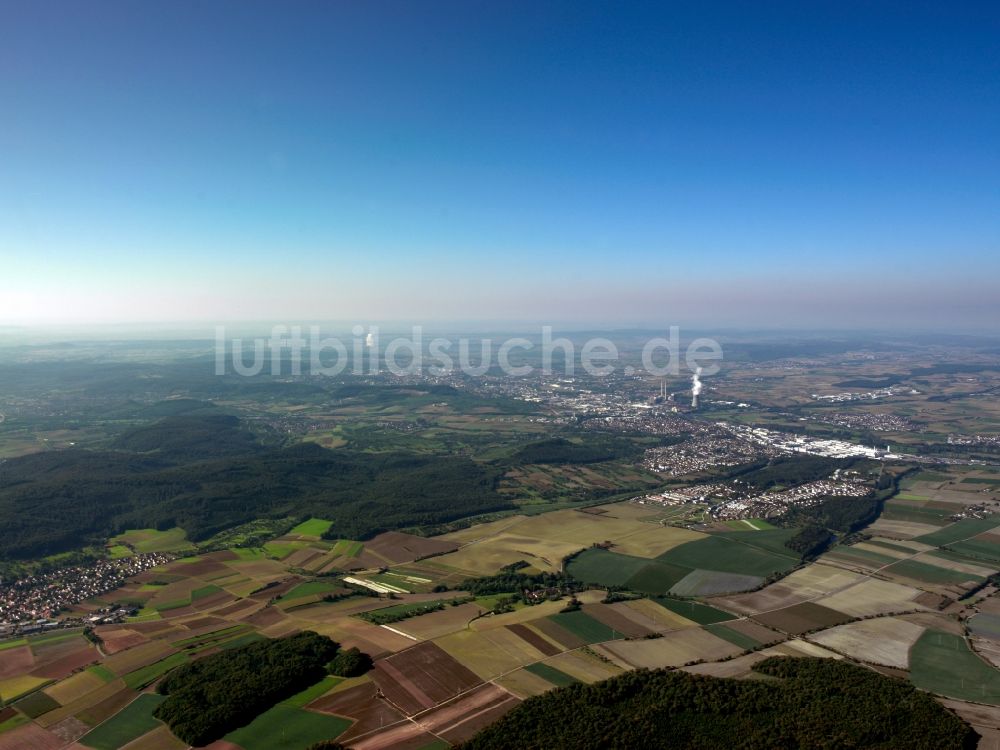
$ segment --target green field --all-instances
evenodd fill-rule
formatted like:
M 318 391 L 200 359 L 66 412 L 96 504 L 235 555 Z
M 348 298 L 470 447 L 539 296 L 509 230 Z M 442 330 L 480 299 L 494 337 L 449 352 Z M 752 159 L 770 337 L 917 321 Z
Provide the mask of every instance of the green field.
M 704 625 L 734 620 L 736 616 L 710 606 L 693 601 L 678 600 L 669 598 L 656 597 L 651 600 L 663 607 L 696 623 Z
M 582 611 L 577 611 L 558 613 L 548 618 L 567 630 L 590 643 L 594 643 L 624 638 L 623 634 L 614 631 L 609 627 L 591 617 Z
M 314 581 L 306 581 L 299 584 L 285 594 L 281 599 L 288 600 L 310 596 L 325 594 L 340 587 L 334 581 L 316 580 Z
M 741 648 L 749 650 L 757 647 L 762 644 L 749 636 L 732 629 L 722 624 L 717 624 L 704 625 L 705 630 Z
M 936 631 L 928 630 L 919 638 L 910 651 L 911 682 L 917 687 L 952 698 L 996 705 L 1000 705 L 1000 672 L 986 664 L 980 657 L 970 651 L 965 639 L 960 636 Z
M 888 573 L 892 573 L 916 580 L 934 584 L 964 583 L 970 581 L 982 581 L 982 577 L 967 573 L 952 570 L 913 560 L 903 560 L 892 565 L 884 570 Z
M 178 551 L 194 549 L 194 545 L 186 539 L 186 533 L 183 529 L 175 527 L 164 531 L 160 531 L 152 528 L 127 530 L 109 540 L 111 545 L 120 545 L 129 544 L 139 553 Z
M 758 533 L 751 534 L 728 532 L 714 532 L 711 536 L 724 538 L 766 551 L 780 556 L 798 560 L 798 555 L 784 544 L 799 532 L 799 528 L 777 528 L 769 525 L 765 528 L 761 528 Z M 767 523 L 755 521 L 753 523 Z M 732 571 L 742 573 L 745 571 Z
M 265 636 L 257 632 L 250 632 L 229 640 L 220 641 L 212 645 L 217 645 L 220 650 L 228 650 L 245 646 L 265 639 Z
M 696 569 L 720 573 L 731 573 L 761 577 L 794 567 L 798 560 L 790 550 L 778 551 L 783 548 L 784 540 L 796 533 L 794 529 L 765 530 L 753 532 L 748 528 L 746 532 L 724 532 L 682 544 L 652 560 L 635 557 L 597 548 L 588 549 L 571 560 L 566 571 L 574 577 L 585 582 L 605 586 L 623 586 L 634 591 L 661 596 Z
M 913 555 L 914 551 L 912 548 L 880 539 L 868 539 L 866 543 L 870 545 L 874 545 L 879 547 L 904 553 L 908 555 Z
M 254 547 L 238 547 L 230 549 L 238 558 L 243 561 L 264 559 L 266 557 L 266 553 L 262 548 Z
M 188 649 L 197 646 L 214 645 L 222 641 L 236 637 L 249 631 L 252 627 L 245 623 L 239 623 L 213 631 L 171 642 L 174 647 Z
M 343 681 L 343 678 L 329 675 L 303 691 L 281 702 L 285 705 L 300 708 L 323 695 L 338 684 Z
M 922 536 L 916 537 L 914 541 L 936 546 L 948 545 L 958 541 L 970 538 L 1000 525 L 1000 516 L 982 519 L 963 519 L 939 530 Z
M 153 717 L 153 711 L 166 698 L 153 693 L 147 693 L 141 695 L 124 709 L 88 733 L 80 740 L 81 744 L 96 750 L 115 750 L 156 728 L 162 723 Z
M 15 715 L 3 721 L 0 721 L 0 734 L 6 732 L 27 723 L 31 720 L 26 716 L 22 714 L 15 714 Z
M 113 560 L 132 556 L 133 554 L 132 550 L 128 547 L 120 544 L 109 546 L 108 551 L 109 558 Z
M 9 640 L 0 642 L 0 651 L 7 649 L 20 647 L 28 644 L 27 639 L 23 638 L 16 638 L 18 639 Z
M 16 703 L 15 707 L 26 715 L 31 718 L 36 718 L 49 711 L 59 708 L 60 704 L 55 700 L 39 690 L 27 696 Z
M 278 704 L 257 717 L 249 724 L 226 735 L 225 740 L 241 746 L 245 750 L 274 750 L 278 748 L 285 750 L 303 750 L 313 744 L 326 739 L 334 739 L 348 729 L 352 723 L 349 719 L 316 713 L 290 705 Z
M 970 539 L 965 541 L 962 541 L 947 545 L 948 549 L 968 559 L 982 563 L 982 561 L 994 564 L 1000 563 L 1000 545 L 988 541 L 984 541 L 976 539 Z
M 688 568 L 661 562 L 652 562 L 646 565 L 626 582 L 626 586 L 631 590 L 654 595 L 662 595 L 693 571 Z
M 71 630 L 58 630 L 39 635 L 28 636 L 28 640 L 32 647 L 37 647 L 43 645 L 49 645 L 73 639 L 82 636 L 83 628 L 76 628 Z
M 350 557 L 357 557 L 362 551 L 364 546 L 362 542 L 340 539 L 334 545 L 331 551 L 335 554 Z
M 542 678 L 558 687 L 563 687 L 580 682 L 576 678 L 546 664 L 539 662 L 525 667 L 526 670 Z
M 881 516 L 887 520 L 896 520 L 930 524 L 937 526 L 942 526 L 948 523 L 947 518 L 952 514 L 946 510 L 926 507 L 911 501 L 898 501 L 894 499 L 886 502 Z
M 928 471 L 922 471 L 912 477 L 912 481 L 939 482 L 944 482 L 954 479 L 953 476 L 936 472 Z
M 793 529 L 781 529 L 776 532 L 762 531 L 750 534 L 739 532 L 725 532 L 682 544 L 657 557 L 658 561 L 691 569 L 702 569 L 765 577 L 775 573 L 787 571 L 797 564 L 798 558 L 789 549 L 782 553 L 777 552 L 779 544 L 783 545 L 782 537 L 789 538 Z
M 203 587 L 193 590 L 191 594 L 191 600 L 196 601 L 222 591 L 220 587 L 210 584 Z
M 897 558 L 848 545 L 835 547 L 829 554 L 836 558 L 840 558 L 853 561 L 881 566 L 891 565 L 899 558 Z
M 584 551 L 572 559 L 567 566 L 567 573 L 584 582 L 607 586 L 622 586 L 634 575 L 651 563 L 649 560 L 613 552 L 599 548 L 592 548 Z
M 87 671 L 98 677 L 106 683 L 116 679 L 115 675 L 108 669 L 102 665 L 98 664 L 87 668 Z
M 305 542 L 270 541 L 264 544 L 263 548 L 268 556 L 275 559 L 280 560 L 290 555 L 297 550 L 309 545 Z
M 317 537 L 321 537 L 332 525 L 332 521 L 315 518 L 311 518 L 303 522 L 291 529 L 288 533 L 291 535 L 296 535 Z
M 170 670 L 187 662 L 189 658 L 185 652 L 171 655 L 159 661 L 126 674 L 123 678 L 127 686 L 133 689 L 142 689 L 156 680 Z

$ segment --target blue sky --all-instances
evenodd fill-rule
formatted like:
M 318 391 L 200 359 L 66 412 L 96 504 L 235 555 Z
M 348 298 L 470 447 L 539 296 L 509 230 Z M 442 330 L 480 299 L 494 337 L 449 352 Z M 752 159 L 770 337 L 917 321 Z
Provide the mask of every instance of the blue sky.
M 991 328 L 1000 318 L 1000 13 L 988 4 L 872 3 L 669 4 L 665 3 L 447 3 L 66 2 L 7 4 L 0 55 L 0 254 L 6 291 L 0 298 L 0 323 L 371 319 L 568 321 L 591 325 L 731 325 Z

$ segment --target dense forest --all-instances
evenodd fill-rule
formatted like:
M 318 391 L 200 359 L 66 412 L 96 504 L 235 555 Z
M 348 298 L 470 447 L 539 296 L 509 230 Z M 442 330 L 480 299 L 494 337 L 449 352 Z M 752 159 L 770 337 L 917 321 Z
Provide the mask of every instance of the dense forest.
M 83 547 L 128 528 L 181 526 L 195 542 L 254 518 L 315 516 L 332 520 L 331 535 L 364 540 L 380 532 L 404 526 L 432 524 L 513 507 L 495 491 L 501 468 L 477 463 L 464 456 L 417 455 L 403 452 L 366 453 L 344 449 L 331 451 L 309 442 L 288 447 L 265 447 L 249 439 L 249 433 L 232 417 L 205 415 L 174 416 L 121 437 L 118 450 L 94 451 L 75 449 L 34 454 L 0 463 L 0 516 L 6 520 L 0 540 L 0 558 L 25 559 Z
M 575 442 L 562 438 L 553 438 L 532 442 L 516 450 L 509 460 L 513 464 L 585 464 L 624 458 L 635 458 L 641 456 L 642 448 L 626 438 L 607 435 L 590 434 L 580 442 Z
M 281 639 L 265 640 L 198 659 L 169 673 L 158 685 L 158 692 L 169 697 L 155 709 L 155 716 L 168 724 L 174 734 L 185 742 L 197 746 L 209 744 L 235 729 L 246 724 L 278 702 L 292 696 L 320 680 L 327 672 L 327 666 L 338 654 L 338 643 L 311 631 L 304 631 Z M 338 667 L 344 669 L 354 666 L 354 654 Z
M 978 736 L 969 726 L 926 694 L 905 683 L 864 668 L 831 659 L 772 657 L 754 666 L 763 679 L 724 679 L 664 670 L 631 672 L 591 685 L 577 684 L 530 698 L 462 746 L 466 750 L 574 748 L 580 750 L 655 748 L 733 748 L 771 750 L 775 748 L 894 748 L 946 750 L 975 747 Z

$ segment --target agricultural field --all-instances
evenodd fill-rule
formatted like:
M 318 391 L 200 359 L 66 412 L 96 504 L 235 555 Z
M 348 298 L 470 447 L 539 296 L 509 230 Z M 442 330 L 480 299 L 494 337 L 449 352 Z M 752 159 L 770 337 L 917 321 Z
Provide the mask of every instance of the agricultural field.
M 108 544 L 133 550 L 138 553 L 165 552 L 180 552 L 191 551 L 195 549 L 195 545 L 188 541 L 184 529 L 175 528 L 163 531 L 155 529 L 138 529 L 128 530 L 110 539 Z
M 304 748 L 319 741 L 340 736 L 351 724 L 351 720 L 303 709 L 284 702 L 277 705 L 261 714 L 249 724 L 226 735 L 225 741 L 245 750 L 269 750 L 280 747 Z
M 887 617 L 859 621 L 834 627 L 807 637 L 812 641 L 832 650 L 859 661 L 902 669 L 908 669 L 910 650 L 926 629 L 919 625 L 896 618 Z
M 537 570 L 552 571 L 558 570 L 564 557 L 597 544 L 609 542 L 614 554 L 650 561 L 655 557 L 677 546 L 701 537 L 698 533 L 674 527 L 664 526 L 647 519 L 652 513 L 634 517 L 618 517 L 609 513 L 586 513 L 578 511 L 561 510 L 533 516 L 506 519 L 444 535 L 438 538 L 463 545 L 458 551 L 428 560 L 424 564 L 433 569 L 462 572 L 471 575 L 488 575 L 507 565 L 524 560 Z
M 89 732 L 80 739 L 80 744 L 95 750 L 116 750 L 162 725 L 152 714 L 155 708 L 164 700 L 163 696 L 147 693 L 140 695 L 121 711 Z
M 623 640 L 604 643 L 594 649 L 624 667 L 628 668 L 647 667 L 651 668 L 666 667 L 678 667 L 696 661 L 716 661 L 742 653 L 745 649 L 702 628 L 690 628 L 667 634 L 660 638 L 645 640 Z
M 937 694 L 952 698 L 1000 706 L 1000 671 L 990 666 L 970 650 L 967 642 L 959 635 L 928 629 L 923 633 L 912 647 L 910 655 L 910 678 L 914 685 Z
M 334 738 L 360 748 L 441 747 L 463 740 L 525 699 L 563 685 L 594 682 L 637 667 L 678 667 L 705 674 L 748 678 L 752 664 L 770 654 L 852 659 L 909 676 L 915 685 L 956 701 L 997 702 L 990 687 L 1000 674 L 988 661 L 1000 662 L 1000 607 L 987 586 L 965 610 L 974 653 L 962 637 L 962 624 L 937 610 L 988 580 L 1000 558 L 1000 535 L 991 519 L 949 520 L 975 492 L 945 488 L 962 483 L 956 473 L 954 482 L 913 481 L 887 514 L 849 545 L 838 545 L 806 565 L 784 544 L 797 531 L 754 519 L 684 529 L 664 522 L 664 510 L 625 501 L 542 513 L 525 510 L 430 537 L 399 531 L 383 532 L 366 541 L 322 538 L 333 527 L 320 517 L 298 521 L 259 545 L 198 553 L 180 531 L 128 530 L 108 543 L 120 554 L 166 549 L 179 557 L 133 577 L 120 589 L 76 607 L 73 613 L 84 617 L 119 600 L 136 604 L 140 613 L 122 622 L 95 626 L 100 652 L 76 630 L 0 642 L 0 697 L 7 706 L 0 728 L 0 750 L 24 746 L 183 750 L 183 744 L 152 716 L 156 682 L 171 670 L 206 655 L 309 629 L 373 656 L 375 669 L 360 678 L 327 678 L 227 735 L 219 750 L 303 749 L 316 740 Z M 564 572 L 591 585 L 626 589 L 634 593 L 606 599 L 602 587 L 577 592 L 579 604 L 567 609 L 566 596 L 515 601 L 503 615 L 490 612 L 504 595 L 469 597 L 460 587 L 465 578 L 495 575 L 503 566 L 524 561 L 523 573 L 560 572 L 565 557 L 572 556 Z M 908 535 L 875 528 L 882 523 L 910 524 Z M 548 466 L 546 476 L 587 476 Z
M 782 545 L 794 531 L 782 529 L 699 535 L 675 545 L 649 560 L 616 552 L 617 544 L 609 550 L 601 548 L 589 549 L 574 558 L 568 566 L 568 572 L 582 580 L 605 586 L 618 586 L 653 595 L 671 594 L 679 596 L 708 596 L 748 590 L 760 586 L 768 576 L 787 571 L 798 564 L 798 557 Z

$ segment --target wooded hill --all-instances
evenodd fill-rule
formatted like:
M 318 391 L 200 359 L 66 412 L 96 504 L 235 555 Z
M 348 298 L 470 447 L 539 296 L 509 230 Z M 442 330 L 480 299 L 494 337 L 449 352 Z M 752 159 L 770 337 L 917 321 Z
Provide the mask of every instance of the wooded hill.
M 724 679 L 673 671 L 633 671 L 593 685 L 577 684 L 530 698 L 460 747 L 470 750 L 573 748 L 579 750 L 682 748 L 739 748 L 745 750 L 788 748 L 894 748 L 946 750 L 975 747 L 978 735 L 965 723 L 930 697 L 904 682 L 855 665 L 831 659 L 772 657 L 753 666 L 762 679 Z
M 119 438 L 116 451 L 69 450 L 34 454 L 0 463 L 0 517 L 4 518 L 4 532 L 0 537 L 0 559 L 25 559 L 83 547 L 130 528 L 183 528 L 194 541 L 203 540 L 220 531 L 252 519 L 314 516 L 333 520 L 331 532 L 342 538 L 366 539 L 382 531 L 412 525 L 442 523 L 466 516 L 507 509 L 513 506 L 495 491 L 501 469 L 475 462 L 464 456 L 438 456 L 398 452 L 368 453 L 343 449 L 332 451 L 308 442 L 284 448 L 267 448 L 249 438 L 249 433 L 232 417 L 184 415 L 169 418 Z

